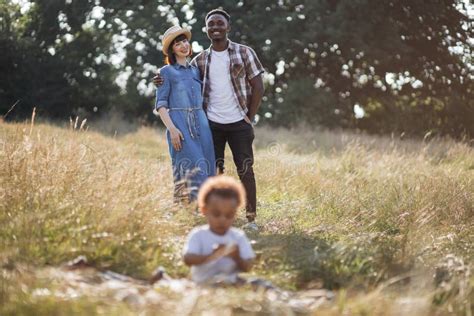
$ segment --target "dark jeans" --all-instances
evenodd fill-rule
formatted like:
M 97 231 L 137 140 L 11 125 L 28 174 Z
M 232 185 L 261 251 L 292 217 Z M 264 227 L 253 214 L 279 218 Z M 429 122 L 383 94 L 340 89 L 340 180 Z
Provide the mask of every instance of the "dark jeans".
M 256 212 L 256 185 L 253 167 L 254 159 L 252 145 L 254 138 L 254 131 L 252 126 L 243 120 L 237 122 L 228 124 L 222 124 L 210 121 L 209 122 L 212 133 L 215 151 L 217 172 L 221 175 L 224 171 L 224 155 L 226 142 L 228 143 L 232 152 L 234 162 L 240 179 L 245 189 L 247 197 L 246 206 L 246 216 L 249 221 L 255 220 Z

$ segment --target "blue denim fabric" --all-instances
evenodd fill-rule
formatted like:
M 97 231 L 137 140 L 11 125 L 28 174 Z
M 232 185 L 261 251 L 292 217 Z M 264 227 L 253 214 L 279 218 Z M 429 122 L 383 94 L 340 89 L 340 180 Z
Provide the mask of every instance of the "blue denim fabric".
M 215 157 L 211 131 L 209 125 L 206 115 L 202 107 L 203 100 L 202 95 L 202 82 L 200 81 L 199 70 L 195 67 L 189 65 L 185 66 L 177 64 L 164 66 L 159 72 L 164 80 L 162 85 L 157 88 L 155 108 L 157 110 L 162 107 L 167 108 L 171 119 L 176 127 L 180 130 L 184 137 L 181 150 L 177 151 L 173 148 L 168 130 L 166 134 L 173 167 L 173 177 L 176 184 L 185 182 L 190 194 L 190 200 L 195 200 L 200 186 L 209 176 L 215 175 Z
M 185 66 L 177 64 L 172 65 L 168 65 L 161 68 L 160 73 L 164 80 L 163 84 L 157 89 L 155 109 L 158 109 L 163 106 L 170 108 L 177 107 L 181 108 L 198 107 L 202 107 L 203 98 L 202 97 L 202 85 L 198 68 L 189 65 Z

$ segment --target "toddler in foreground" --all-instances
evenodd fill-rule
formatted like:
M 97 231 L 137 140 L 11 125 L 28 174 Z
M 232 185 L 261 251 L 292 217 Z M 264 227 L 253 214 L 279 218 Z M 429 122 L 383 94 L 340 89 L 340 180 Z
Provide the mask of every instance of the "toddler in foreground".
M 184 263 L 191 267 L 191 276 L 193 281 L 200 284 L 225 283 L 235 283 L 239 280 L 237 272 L 248 272 L 251 268 L 255 255 L 248 239 L 243 231 L 232 226 L 238 209 L 245 203 L 245 192 L 243 186 L 233 178 L 224 176 L 210 178 L 202 185 L 198 197 L 198 204 L 201 211 L 206 217 L 208 224 L 193 229 L 188 236 L 184 251 Z

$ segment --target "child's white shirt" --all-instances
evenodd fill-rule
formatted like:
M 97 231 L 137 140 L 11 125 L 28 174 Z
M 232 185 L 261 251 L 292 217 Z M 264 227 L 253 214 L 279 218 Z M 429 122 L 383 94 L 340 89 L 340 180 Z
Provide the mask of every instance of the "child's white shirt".
M 242 230 L 232 227 L 223 235 L 219 235 L 214 233 L 210 230 L 209 225 L 203 225 L 192 230 L 188 237 L 182 254 L 209 255 L 214 251 L 215 247 L 221 244 L 229 245 L 236 244 L 239 248 L 240 257 L 244 260 L 255 259 L 255 254 L 248 239 Z M 199 283 L 204 283 L 216 280 L 227 282 L 235 282 L 237 278 L 238 269 L 234 260 L 227 256 L 204 264 L 191 266 L 191 277 L 194 282 Z

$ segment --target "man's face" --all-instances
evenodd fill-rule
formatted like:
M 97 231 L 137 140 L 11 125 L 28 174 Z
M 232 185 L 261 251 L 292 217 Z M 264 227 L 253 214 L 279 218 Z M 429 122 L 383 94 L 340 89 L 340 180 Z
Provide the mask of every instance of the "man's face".
M 227 38 L 227 33 L 228 33 L 230 29 L 229 24 L 224 16 L 223 16 L 219 14 L 212 14 L 214 15 L 210 16 L 206 22 L 207 36 L 208 34 L 209 39 L 214 40 L 222 40 Z
M 238 202 L 234 199 L 230 198 L 225 198 L 215 195 L 211 195 L 205 207 L 204 212 L 211 230 L 215 233 L 219 235 L 224 235 L 233 224 L 238 206 Z

